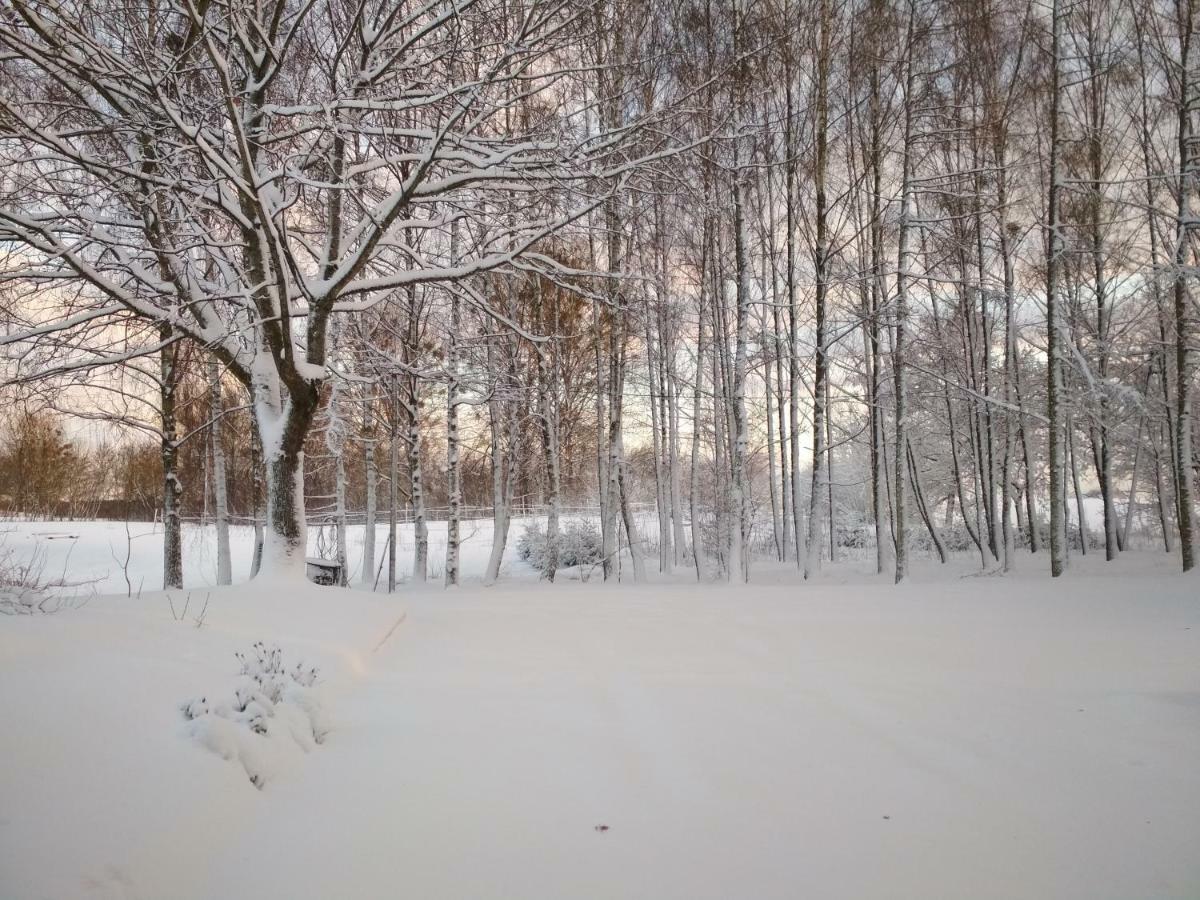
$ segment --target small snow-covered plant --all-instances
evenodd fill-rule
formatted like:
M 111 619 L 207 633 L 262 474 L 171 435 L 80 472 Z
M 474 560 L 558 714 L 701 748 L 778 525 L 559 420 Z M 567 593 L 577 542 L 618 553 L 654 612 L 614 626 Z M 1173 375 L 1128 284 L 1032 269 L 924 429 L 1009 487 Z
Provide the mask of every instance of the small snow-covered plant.
M 189 721 L 193 720 L 208 714 L 209 710 L 206 697 L 202 697 L 188 701 L 181 705 L 181 711 L 185 719 Z
M 315 683 L 319 669 L 315 666 L 306 668 L 299 662 L 289 673 L 293 680 L 298 684 L 304 687 L 310 687 Z
M 597 565 L 601 561 L 603 554 L 602 538 L 595 524 L 587 519 L 568 521 L 562 524 L 558 538 L 558 569 Z M 518 557 L 539 571 L 545 570 L 547 537 L 545 528 L 535 522 L 529 522 L 517 542 Z
M 212 701 L 206 696 L 186 702 L 179 707 L 194 739 L 223 758 L 239 760 L 252 784 L 261 789 L 272 772 L 272 761 L 298 748 L 305 752 L 322 743 L 328 731 L 318 700 L 311 694 L 319 674 L 319 668 L 299 662 L 289 667 L 285 665 L 281 647 L 258 641 L 246 653 L 234 653 L 240 665 L 231 701 Z
M 234 653 L 241 665 L 240 675 L 252 682 L 261 693 L 273 703 L 278 703 L 283 694 L 288 679 L 301 687 L 310 688 L 316 682 L 319 671 L 317 666 L 307 667 L 301 662 L 291 668 L 285 670 L 281 649 L 277 646 L 268 646 L 262 642 L 255 642 L 249 654 Z
M 283 675 L 282 660 L 282 650 L 277 646 L 269 647 L 261 641 L 253 644 L 250 654 L 234 653 L 241 664 L 240 674 L 256 678 L 263 675 Z

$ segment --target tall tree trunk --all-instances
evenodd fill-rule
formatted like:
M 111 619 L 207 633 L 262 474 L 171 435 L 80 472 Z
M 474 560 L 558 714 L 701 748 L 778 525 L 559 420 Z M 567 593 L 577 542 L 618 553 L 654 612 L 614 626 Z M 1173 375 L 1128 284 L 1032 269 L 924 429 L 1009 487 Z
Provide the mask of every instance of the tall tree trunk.
M 1176 7 L 1180 55 L 1177 107 L 1177 139 L 1180 171 L 1178 183 L 1173 285 L 1176 383 L 1176 419 L 1175 423 L 1177 512 L 1183 572 L 1190 571 L 1195 565 L 1196 543 L 1194 529 L 1195 514 L 1192 405 L 1192 331 L 1189 281 L 1194 275 L 1188 271 L 1193 234 L 1196 230 L 1192 200 L 1197 181 L 1197 159 L 1200 155 L 1194 145 L 1193 120 L 1198 100 L 1194 93 L 1191 53 L 1195 30 L 1195 0 L 1178 0 Z
M 658 529 L 658 555 L 659 571 L 665 573 L 670 571 L 673 561 L 672 539 L 666 468 L 664 458 L 664 430 L 663 413 L 661 408 L 662 386 L 659 376 L 662 341 L 661 333 L 655 340 L 650 310 L 646 309 L 644 317 L 644 328 L 649 406 L 651 417 L 651 437 L 655 491 L 655 505 Z
M 1173 527 L 1169 510 L 1169 499 L 1170 493 L 1165 488 L 1162 473 L 1161 455 L 1159 450 L 1155 449 L 1154 455 L 1155 479 L 1158 512 L 1165 553 L 1172 553 L 1174 548 L 1173 539 Z M 1170 444 L 1172 438 L 1169 432 L 1164 442 Z
M 1076 451 L 1072 418 L 1068 415 L 1066 423 L 1066 440 L 1071 478 L 1076 505 L 1078 531 L 1081 544 L 1081 555 L 1087 555 L 1090 541 L 1090 531 L 1086 514 Z
M 251 516 L 253 521 L 254 543 L 250 575 L 251 580 L 258 575 L 262 564 L 265 541 L 264 524 L 264 512 L 262 508 L 264 467 L 264 457 L 260 436 L 257 428 L 251 428 Z
M 894 458 L 895 468 L 894 488 L 895 582 L 900 583 L 907 575 L 908 566 L 906 448 L 908 444 L 907 373 L 907 340 L 908 284 L 913 262 L 910 233 L 912 227 L 913 207 L 912 146 L 915 78 L 913 57 L 915 6 L 910 0 L 906 40 L 903 139 L 901 169 L 901 202 L 898 245 L 898 259 L 893 360 L 895 424 Z
M 558 439 L 558 418 L 555 402 L 557 384 L 556 371 L 558 323 L 557 318 L 557 301 L 555 301 L 555 315 L 553 325 L 554 342 L 548 348 L 542 345 L 535 347 L 537 375 L 540 398 L 540 422 L 546 483 L 547 524 L 546 529 L 546 550 L 542 576 L 553 583 L 559 563 L 559 537 L 561 494 L 561 484 Z M 543 335 L 548 331 L 545 316 L 545 297 L 539 292 L 538 312 L 541 319 L 540 329 Z M 549 362 L 546 355 L 553 355 Z
M 1142 439 L 1145 423 L 1145 417 L 1144 412 L 1139 418 L 1134 448 L 1134 457 L 1130 479 L 1130 484 L 1125 513 L 1120 535 L 1121 550 L 1127 549 L 1133 516 L 1137 500 L 1139 471 L 1142 453 Z M 1147 378 L 1147 394 L 1149 386 L 1149 378 Z
M 428 556 L 428 530 L 425 505 L 420 437 L 420 404 L 417 381 L 414 376 L 409 382 L 406 406 L 408 470 L 410 485 L 410 497 L 413 514 L 414 538 L 414 559 L 412 577 L 414 581 L 425 582 L 427 578 Z
M 877 63 L 872 65 L 869 75 L 869 104 L 870 126 L 869 166 L 871 181 L 871 217 L 870 230 L 871 276 L 868 295 L 870 305 L 866 321 L 866 348 L 868 411 L 870 432 L 871 497 L 875 536 L 877 575 L 890 570 L 894 564 L 894 543 L 891 525 L 891 514 L 886 485 L 886 433 L 883 403 L 884 384 L 880 334 L 880 314 L 887 292 L 884 268 L 882 179 L 883 159 L 881 109 L 880 68 Z
M 695 381 L 693 397 L 692 429 L 690 455 L 689 509 L 693 559 L 699 581 L 704 581 L 709 577 L 700 516 L 700 506 L 701 426 L 703 411 L 707 314 L 706 306 L 708 253 L 709 243 L 706 235 L 710 226 L 706 216 L 701 283 L 698 299 L 698 324 L 695 360 Z
M 788 318 L 788 374 L 789 467 L 791 472 L 793 531 L 796 564 L 802 567 L 805 556 L 801 544 L 804 534 L 800 470 L 799 359 L 799 316 L 796 286 L 796 167 L 794 83 L 789 54 L 785 54 L 785 98 L 786 102 L 785 143 L 787 158 L 785 169 L 786 255 L 786 286 Z
M 680 405 L 683 401 L 676 366 L 675 330 L 673 324 L 670 329 L 671 343 L 667 358 L 668 409 L 669 419 L 669 483 L 675 564 L 683 564 L 686 547 L 686 540 L 682 502 L 681 475 Z
M 507 476 L 507 456 L 504 445 L 507 433 L 507 417 L 503 401 L 493 400 L 489 402 L 489 424 L 491 435 L 492 488 L 493 508 L 493 531 L 491 547 L 484 577 L 485 583 L 494 583 L 499 576 L 511 518 L 509 480 Z
M 447 399 L 446 403 L 447 439 L 447 538 L 444 581 L 446 587 L 460 584 L 460 534 L 462 497 L 459 425 L 458 414 L 460 383 L 460 365 L 458 349 L 458 336 L 462 327 L 460 299 L 457 292 L 451 292 L 450 303 L 450 328 L 447 338 Z
M 733 518 L 730 531 L 730 551 L 729 578 L 737 584 L 749 581 L 749 550 L 751 519 L 750 487 L 747 475 L 748 427 L 745 395 L 748 364 L 747 349 L 750 308 L 750 279 L 745 212 L 745 189 L 743 173 L 737 167 L 735 151 L 735 181 L 733 191 L 736 282 L 736 304 L 735 345 L 732 378 L 731 428 L 732 432 L 731 491 Z
M 212 448 L 214 513 L 217 543 L 217 585 L 228 585 L 232 583 L 228 498 L 228 484 L 225 453 L 222 438 L 224 412 L 219 365 L 215 357 L 210 357 L 208 365 L 208 375 L 210 394 L 210 415 L 212 419 L 210 438 Z
M 347 582 L 348 560 L 347 539 L 348 521 L 346 497 L 346 468 L 343 454 L 339 452 L 336 457 L 335 470 L 335 507 L 336 551 L 339 573 L 338 577 L 340 586 L 346 586 Z
M 787 344 L 782 335 L 782 324 L 778 297 L 776 296 L 772 309 L 775 338 L 774 344 L 775 358 L 777 429 L 778 436 L 782 531 L 781 536 L 780 559 L 786 562 L 794 553 L 791 481 L 794 476 L 789 466 L 789 445 L 785 398 L 783 358 Z
M 999 237 L 1003 271 L 1004 293 L 1004 343 L 1003 399 L 1006 407 L 1004 418 L 1004 442 L 1001 477 L 1001 527 L 1003 551 L 1003 570 L 1010 573 L 1015 565 L 1015 541 L 1012 517 L 1017 501 L 1014 497 L 1014 460 L 1016 449 L 1016 437 L 1019 421 L 1014 409 L 1017 356 L 1017 332 L 1015 318 L 1015 279 L 1013 255 L 1009 232 L 1007 180 L 1008 172 L 1005 146 L 997 139 L 996 159 L 998 183 L 997 195 L 1000 212 Z
M 833 450 L 834 444 L 832 422 L 832 406 L 830 380 L 827 373 L 825 384 L 825 417 L 826 443 L 826 471 L 827 515 L 830 562 L 837 562 L 836 511 L 834 493 L 834 457 Z
M 1106 252 L 1102 219 L 1103 205 L 1104 147 L 1102 137 L 1106 127 L 1102 93 L 1108 54 L 1098 48 L 1093 19 L 1089 15 L 1086 32 L 1087 106 L 1087 145 L 1090 181 L 1089 214 L 1090 249 L 1095 307 L 1095 328 L 1099 385 L 1095 423 L 1090 430 L 1097 477 L 1102 501 L 1106 559 L 1110 561 L 1116 558 L 1120 544 L 1112 481 L 1111 449 L 1109 442 L 1109 406 L 1108 399 L 1110 318 L 1107 310 L 1109 293 L 1105 270 Z
M 815 201 L 815 223 L 814 266 L 816 316 L 814 384 L 813 389 L 813 451 L 808 533 L 805 551 L 804 575 L 807 580 L 820 571 L 826 521 L 826 495 L 828 491 L 826 407 L 826 381 L 828 374 L 827 298 L 828 294 L 828 230 L 826 184 L 828 161 L 828 76 L 830 64 L 830 28 L 827 4 L 822 0 L 818 15 L 819 45 L 816 67 L 815 101 L 816 113 L 815 135 L 816 143 L 814 173 Z
M 1059 577 L 1067 566 L 1065 438 L 1063 426 L 1063 343 L 1066 338 L 1061 319 L 1058 278 L 1062 245 L 1062 225 L 1059 210 L 1060 175 L 1059 164 L 1060 50 L 1061 19 L 1060 0 L 1052 0 L 1050 163 L 1047 215 L 1048 222 L 1046 280 L 1047 327 L 1048 334 L 1047 375 L 1050 487 L 1050 543 L 1052 576 Z
M 377 488 L 378 478 L 376 454 L 376 441 L 373 418 L 374 400 L 368 400 L 364 404 L 361 436 L 364 460 L 365 496 L 363 554 L 360 583 L 364 585 L 371 585 L 375 576 L 377 506 Z
M 176 394 L 180 379 L 178 368 L 179 342 L 165 344 L 160 353 L 160 371 L 159 375 L 161 432 L 160 452 L 163 482 L 163 588 L 183 588 L 181 519 L 182 485 L 179 478 L 178 461 Z M 160 329 L 160 338 L 164 343 L 170 341 L 174 336 L 170 325 L 162 325 Z
M 907 448 L 908 465 L 918 509 L 942 564 L 947 563 L 947 554 L 945 546 L 936 526 L 925 498 L 921 483 L 914 453 L 910 442 Z
M 1026 522 L 1030 552 L 1037 553 L 1041 548 L 1040 521 L 1037 514 L 1036 493 L 1034 489 L 1035 471 L 1026 428 L 1023 398 L 1021 387 L 1020 360 L 1016 359 L 1013 373 L 1013 385 L 1018 410 L 1017 414 L 1018 420 L 1017 436 L 1021 451 L 1022 467 L 1025 473 L 1024 498 L 1026 509 Z
M 783 532 L 783 516 L 781 512 L 780 496 L 775 449 L 776 442 L 774 396 L 772 384 L 772 365 L 769 357 L 763 361 L 763 378 L 766 409 L 768 479 L 772 521 L 772 536 L 776 559 L 782 561 L 784 557 L 785 547 Z
M 389 379 L 389 404 L 390 408 L 389 421 L 390 428 L 389 441 L 389 527 L 388 550 L 388 593 L 394 593 L 397 584 L 398 530 L 399 496 L 398 484 L 399 476 L 399 451 L 398 442 L 399 422 L 398 377 L 393 374 Z

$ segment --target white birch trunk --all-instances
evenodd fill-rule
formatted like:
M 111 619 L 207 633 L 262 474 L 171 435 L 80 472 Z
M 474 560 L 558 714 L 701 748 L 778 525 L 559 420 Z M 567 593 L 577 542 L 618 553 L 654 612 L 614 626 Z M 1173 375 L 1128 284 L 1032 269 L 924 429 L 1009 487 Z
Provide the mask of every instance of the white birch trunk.
M 365 496 L 363 558 L 360 581 L 363 585 L 373 585 L 375 576 L 376 534 L 378 495 L 377 491 L 378 477 L 372 400 L 364 404 L 364 424 L 362 438 L 364 458 Z
M 731 505 L 729 579 L 735 583 L 746 583 L 749 579 L 749 546 L 751 521 L 749 484 L 747 478 L 748 431 L 746 404 L 746 385 L 748 364 L 747 345 L 750 310 L 750 283 L 743 174 L 735 170 L 734 199 L 734 222 L 736 281 L 736 309 L 735 342 L 731 391 L 732 403 Z
M 830 62 L 830 29 L 827 6 L 823 1 L 818 13 L 819 45 L 816 67 L 816 154 L 814 175 L 816 196 L 814 257 L 816 304 L 815 364 L 813 394 L 813 443 L 812 476 L 809 500 L 809 518 L 804 561 L 804 578 L 809 579 L 820 571 L 825 538 L 828 487 L 826 405 L 828 369 L 827 305 L 827 255 L 828 251 L 826 182 L 828 159 L 828 73 Z
M 427 580 L 428 558 L 428 530 L 425 505 L 420 438 L 420 419 L 419 390 L 414 377 L 410 383 L 407 404 L 407 423 L 408 427 L 407 442 L 408 462 L 414 530 L 414 560 L 412 577 L 414 581 L 423 583 Z
M 1066 338 L 1062 324 L 1058 280 L 1062 240 L 1062 224 L 1059 217 L 1059 155 L 1060 49 L 1061 19 L 1060 0 L 1053 0 L 1051 62 L 1052 68 L 1050 158 L 1048 209 L 1047 270 L 1048 369 L 1047 373 L 1050 483 L 1050 544 L 1052 576 L 1058 577 L 1065 571 L 1067 560 L 1066 515 L 1066 451 L 1063 424 L 1063 343 Z
M 226 462 L 223 444 L 221 438 L 223 419 L 223 405 L 219 365 L 214 357 L 209 359 L 208 374 L 210 390 L 211 440 L 213 465 L 212 470 L 212 479 L 214 502 L 214 515 L 217 543 L 217 585 L 228 585 L 232 583 Z
M 689 494 L 689 505 L 693 561 L 699 581 L 705 581 L 709 576 L 700 517 L 700 444 L 700 426 L 702 421 L 705 372 L 706 327 L 707 319 L 705 304 L 705 288 L 702 284 L 698 302 L 698 325 L 695 364 L 695 381 L 693 399 Z M 707 253 L 707 240 L 705 245 Z
M 508 433 L 507 410 L 508 402 L 494 395 L 488 404 L 491 436 L 491 453 L 493 512 L 493 534 L 489 557 L 484 576 L 484 582 L 489 585 L 498 579 L 506 543 L 511 518 L 508 467 L 508 453 L 504 445 Z M 489 345 L 489 368 L 494 372 L 498 371 L 494 345 Z
M 893 493 L 894 497 L 893 531 L 895 536 L 894 578 L 897 584 L 907 578 L 908 560 L 908 539 L 907 530 L 908 514 L 906 450 L 908 445 L 907 372 L 906 367 L 908 299 L 909 281 L 913 263 L 913 251 L 911 235 L 913 212 L 913 154 L 912 143 L 915 77 L 914 72 L 914 6 L 910 3 L 906 43 L 904 105 L 904 121 L 901 170 L 901 201 L 898 246 L 898 260 L 893 361 L 895 424 Z
M 447 429 L 447 538 L 444 583 L 447 587 L 460 584 L 460 522 L 462 501 L 459 422 L 458 418 L 460 366 L 458 351 L 458 334 L 461 327 L 460 301 L 456 292 L 451 294 L 451 324 L 447 345 L 447 405 L 446 409 Z

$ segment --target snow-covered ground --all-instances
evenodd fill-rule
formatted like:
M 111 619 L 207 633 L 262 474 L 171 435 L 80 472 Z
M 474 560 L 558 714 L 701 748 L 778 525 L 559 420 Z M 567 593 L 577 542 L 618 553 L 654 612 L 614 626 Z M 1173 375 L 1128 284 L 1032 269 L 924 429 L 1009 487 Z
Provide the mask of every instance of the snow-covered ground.
M 81 582 L 82 592 L 134 594 L 162 587 L 162 528 L 157 522 L 67 521 L 19 521 L 0 522 L 0 547 L 23 559 L 38 554 L 44 561 L 44 575 L 55 578 L 66 575 L 70 581 Z M 184 587 L 199 589 L 216 585 L 215 528 L 185 524 L 183 534 Z M 493 531 L 492 519 L 463 521 L 461 528 L 461 569 L 464 580 L 481 579 L 489 556 Z M 231 527 L 231 564 L 235 583 L 249 579 L 253 547 L 253 529 L 248 526 Z M 429 578 L 439 580 L 443 577 L 446 542 L 446 522 L 429 522 Z M 511 525 L 501 575 L 537 577 L 516 558 L 516 543 L 527 521 L 517 518 Z M 413 525 L 398 525 L 397 570 L 401 581 L 411 577 L 414 549 Z M 347 553 L 351 579 L 361 580 L 364 527 L 348 527 Z M 309 527 L 309 555 L 327 558 L 335 557 L 332 531 Z M 386 565 L 388 530 L 385 524 L 377 527 L 374 575 L 386 591 L 387 573 L 379 568 Z
M 394 595 L 259 582 L 192 593 L 186 616 L 178 593 L 127 597 L 118 565 L 119 593 L 50 615 L 0 618 L 0 898 L 30 898 L 606 898 L 1023 898 L 1138 900 L 1200 898 L 1200 580 L 1177 575 L 1174 559 L 1138 552 L 1107 566 L 1094 555 L 1054 583 L 1029 558 L 1009 577 L 973 577 L 967 557 L 944 569 L 921 561 L 910 584 L 897 588 L 847 563 L 804 585 L 786 567 L 761 565 L 749 589 L 677 581 L 640 586 L 518 581 L 446 591 L 432 585 Z M 285 664 L 321 667 L 312 689 L 281 676 L 282 695 L 258 735 L 238 707 L 248 680 L 237 657 L 259 640 L 279 647 Z M 72 560 L 104 558 L 80 536 Z

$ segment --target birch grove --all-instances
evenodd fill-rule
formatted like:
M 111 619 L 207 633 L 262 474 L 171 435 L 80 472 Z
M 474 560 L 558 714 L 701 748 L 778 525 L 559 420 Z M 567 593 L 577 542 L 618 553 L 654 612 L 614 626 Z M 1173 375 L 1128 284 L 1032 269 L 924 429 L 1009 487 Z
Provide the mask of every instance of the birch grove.
M 261 529 L 261 574 L 297 578 L 314 552 L 339 564 L 343 582 L 394 590 L 407 581 L 464 582 L 464 546 L 487 545 L 482 581 L 496 582 L 536 531 L 539 574 L 639 581 L 667 577 L 744 582 L 780 565 L 818 581 L 826 564 L 851 558 L 900 583 L 918 566 L 967 553 L 988 573 L 1035 567 L 1060 576 L 1074 554 L 1154 550 L 1186 571 L 1196 566 L 1197 192 L 1200 188 L 1200 24 L 1193 0 L 984 0 L 795 0 L 653 3 L 643 0 L 461 0 L 446 2 L 152 0 L 136 8 L 103 0 L 0 0 L 0 316 L 7 392 L 24 407 L 108 423 L 127 470 L 154 443 L 154 478 L 109 478 L 95 498 L 131 509 L 147 491 L 165 531 L 165 585 L 183 584 L 184 527 L 199 522 L 217 529 L 216 583 L 248 577 L 230 564 L 238 524 Z M 598 549 L 585 566 L 577 550 L 592 528 Z M 11 489 L 0 500 L 23 511 L 33 502 Z M 14 447 L 32 424 L 5 420 Z M 36 503 L 65 506 L 68 489 Z

